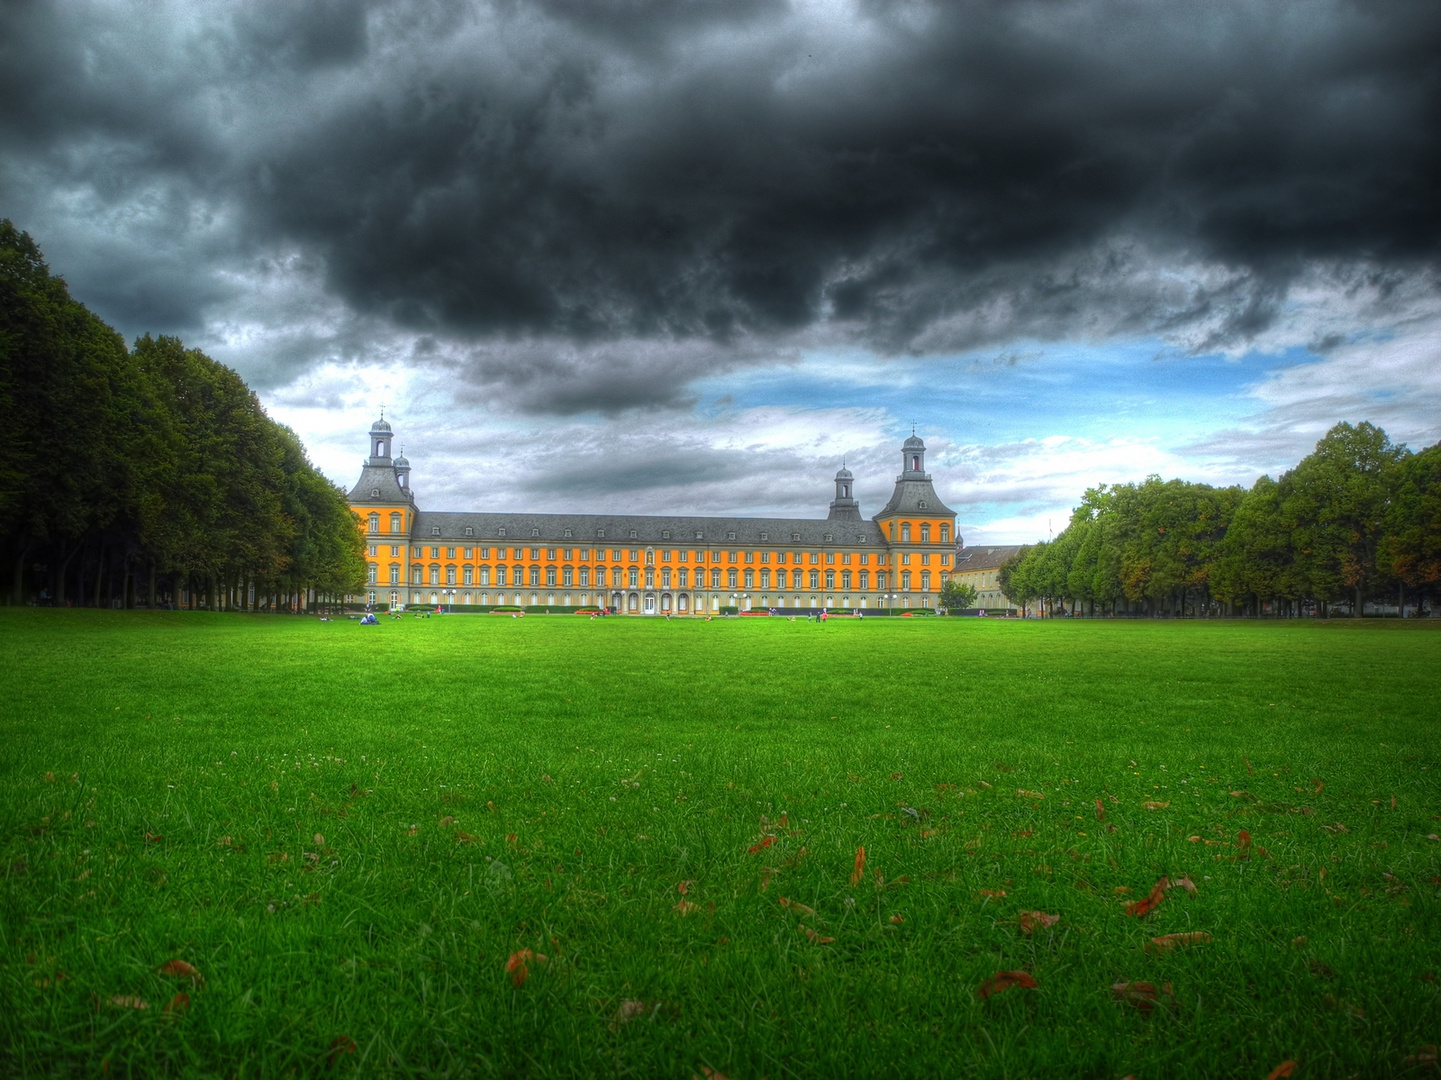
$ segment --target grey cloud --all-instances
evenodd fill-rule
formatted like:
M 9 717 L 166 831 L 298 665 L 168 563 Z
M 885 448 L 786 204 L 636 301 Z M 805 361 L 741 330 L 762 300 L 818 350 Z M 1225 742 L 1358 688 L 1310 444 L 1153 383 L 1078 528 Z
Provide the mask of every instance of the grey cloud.
M 762 0 L 501 0 L 160 7 L 12 4 L 0 10 L 0 205 L 64 260 L 75 288 L 128 331 L 186 328 L 225 318 L 239 269 L 269 251 L 297 248 L 324 266 L 322 285 L 364 319 L 443 342 L 432 356 L 457 358 L 465 392 L 553 414 L 683 406 L 691 379 L 816 341 L 864 345 L 884 353 L 953 351 L 1016 339 L 1163 333 L 1195 349 L 1230 348 L 1260 336 L 1283 317 L 1293 283 L 1318 262 L 1403 277 L 1437 262 L 1441 225 L 1437 55 L 1441 53 L 1441 10 L 1427 0 L 1230 2 L 1176 7 L 1117 0 L 1051 5 L 1005 1 L 863 3 L 850 10 Z M 85 230 L 113 239 L 88 251 Z

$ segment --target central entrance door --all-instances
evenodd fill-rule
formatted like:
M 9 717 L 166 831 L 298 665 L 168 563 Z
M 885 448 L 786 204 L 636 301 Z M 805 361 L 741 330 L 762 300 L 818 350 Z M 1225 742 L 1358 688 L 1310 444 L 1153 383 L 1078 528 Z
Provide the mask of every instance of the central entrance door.
M 656 612 L 656 598 L 654 594 L 647 593 L 644 598 L 644 613 L 647 615 L 654 615 Z

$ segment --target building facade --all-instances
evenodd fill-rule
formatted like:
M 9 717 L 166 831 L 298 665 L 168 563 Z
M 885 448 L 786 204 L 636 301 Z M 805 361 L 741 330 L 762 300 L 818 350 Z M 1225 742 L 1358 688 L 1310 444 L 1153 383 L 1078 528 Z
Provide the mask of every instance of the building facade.
M 984 611 L 1000 613 L 1018 610 L 1016 606 L 1002 591 L 1000 585 L 1000 569 L 1007 561 L 1021 550 L 1020 546 L 996 546 L 964 547 L 958 537 L 952 573 L 957 579 L 974 587 L 977 592 L 976 607 Z
M 889 502 L 876 516 L 866 519 L 852 493 L 853 475 L 844 468 L 837 474 L 828 516 L 822 519 L 445 512 L 418 509 L 410 480 L 410 465 L 404 456 L 392 457 L 393 430 L 382 418 L 370 431 L 369 455 L 349 499 L 366 544 L 368 582 L 365 598 L 376 606 L 453 604 L 471 608 L 506 606 L 564 608 L 607 607 L 624 614 L 698 614 L 737 609 L 934 609 L 940 588 L 953 570 L 955 515 L 938 497 L 924 465 L 924 442 L 914 435 L 904 441 L 902 469 Z

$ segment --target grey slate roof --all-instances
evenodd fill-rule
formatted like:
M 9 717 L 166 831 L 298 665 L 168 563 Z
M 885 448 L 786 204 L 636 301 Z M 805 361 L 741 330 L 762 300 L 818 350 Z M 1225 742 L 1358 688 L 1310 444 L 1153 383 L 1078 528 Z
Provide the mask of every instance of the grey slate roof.
M 401 487 L 397 480 L 394 467 L 367 464 L 364 467 L 360 478 L 354 488 L 349 492 L 348 499 L 352 504 L 384 506 L 413 503 L 413 497 L 409 491 Z M 378 490 L 378 495 L 372 494 Z
M 891 499 L 875 518 L 893 514 L 954 516 L 954 512 L 943 503 L 936 494 L 928 473 L 924 479 L 912 479 L 898 478 Z
M 724 517 L 638 516 L 418 511 L 412 536 L 417 544 L 435 539 L 513 543 L 544 543 L 605 546 L 658 545 L 723 547 L 730 544 L 756 546 L 885 546 L 878 526 L 862 520 L 788 519 Z M 465 535 L 466 527 L 473 529 L 473 535 Z
M 955 558 L 954 572 L 961 573 L 997 569 L 1022 549 L 1020 545 L 990 545 L 984 546 L 958 548 Z

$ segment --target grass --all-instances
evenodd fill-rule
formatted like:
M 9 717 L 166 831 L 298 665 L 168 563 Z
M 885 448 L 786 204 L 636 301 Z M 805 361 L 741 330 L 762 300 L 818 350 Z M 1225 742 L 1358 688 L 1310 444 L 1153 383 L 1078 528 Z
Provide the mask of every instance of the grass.
M 1297 1078 L 1408 1075 L 1407 1056 L 1441 1040 L 1438 799 L 1440 626 L 1412 623 L 1174 623 L 952 620 L 710 621 L 461 616 L 360 626 L 270 616 L 1 611 L 0 858 L 0 1072 L 10 1076 L 600 1075 L 688 1078 L 710 1068 L 732 1076 L 1257 1077 L 1293 1059 Z M 1173 990 L 1150 1012 L 1112 999 L 1112 983 L 1143 980 Z M 1192 880 L 1143 918 L 1123 911 L 1164 875 Z M 1212 941 L 1159 955 L 1144 949 L 1151 937 L 1199 930 Z M 1039 986 L 977 996 L 991 974 L 1026 969 Z M 526 947 L 549 958 L 513 986 L 506 959 Z M 1017 915 L 1035 909 L 1061 919 L 1024 935 Z M 176 957 L 195 966 L 204 983 L 158 973 Z M 163 1011 L 178 990 L 190 995 L 188 1012 Z M 862 845 L 866 874 L 849 884 Z

